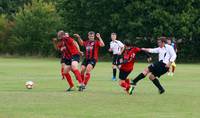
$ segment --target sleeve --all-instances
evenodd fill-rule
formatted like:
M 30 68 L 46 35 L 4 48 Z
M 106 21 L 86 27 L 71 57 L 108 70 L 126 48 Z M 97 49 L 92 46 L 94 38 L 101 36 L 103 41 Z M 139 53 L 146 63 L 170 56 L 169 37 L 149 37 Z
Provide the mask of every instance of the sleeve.
M 55 46 L 59 49 L 61 49 L 62 45 L 62 43 L 60 42 Z
M 124 44 L 120 41 L 118 41 L 119 46 L 122 48 L 124 47 Z
M 172 46 L 168 46 L 168 50 L 171 57 L 170 60 L 170 62 L 174 62 L 176 59 L 177 55 L 176 55 L 175 51 Z
M 86 43 L 88 42 L 84 41 L 83 42 L 83 46 L 86 47 Z
M 136 53 L 140 52 L 142 50 L 140 48 L 136 47 L 134 49 L 133 47 L 133 52 Z
M 67 39 L 70 44 L 73 44 L 74 40 L 73 38 L 69 37 L 67 38 L 69 39 Z
M 99 48 L 101 44 L 101 42 L 99 40 L 97 42 L 96 40 L 96 44 Z
M 153 53 L 159 53 L 159 48 L 153 48 L 148 50 L 150 51 L 148 52 Z
M 114 43 L 110 42 L 110 49 L 113 50 L 113 44 Z

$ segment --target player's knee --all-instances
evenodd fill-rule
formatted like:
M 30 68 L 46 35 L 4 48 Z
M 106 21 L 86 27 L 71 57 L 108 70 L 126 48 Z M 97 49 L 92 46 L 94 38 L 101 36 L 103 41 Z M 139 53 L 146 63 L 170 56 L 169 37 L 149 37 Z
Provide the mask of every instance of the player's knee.
M 112 65 L 112 68 L 115 69 L 116 69 L 116 65 Z
M 151 74 L 149 77 L 150 80 L 154 80 L 155 78 L 155 76 Z
M 147 68 L 145 68 L 143 72 L 143 73 L 145 76 L 149 73 L 149 69 Z

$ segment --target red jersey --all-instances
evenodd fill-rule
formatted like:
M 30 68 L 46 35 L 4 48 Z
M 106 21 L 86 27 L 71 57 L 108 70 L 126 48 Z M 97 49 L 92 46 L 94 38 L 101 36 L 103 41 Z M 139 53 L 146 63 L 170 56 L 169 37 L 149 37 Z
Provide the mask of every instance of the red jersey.
M 126 72 L 131 72 L 133 69 L 135 61 L 136 55 L 137 52 L 141 51 L 141 49 L 136 47 L 133 47 L 129 49 L 126 49 L 123 55 L 123 59 L 125 60 L 129 60 L 127 61 L 129 62 L 122 64 L 120 69 Z
M 98 53 L 100 45 L 100 41 L 96 40 L 94 41 L 86 40 L 88 41 L 84 41 L 83 44 L 86 50 L 86 55 L 85 53 L 86 59 L 95 59 L 97 62 L 98 58 Z
M 61 52 L 61 58 L 62 58 L 65 59 L 63 58 L 70 59 L 71 59 L 71 55 L 66 51 L 65 42 L 64 41 L 60 41 L 59 43 L 58 41 L 57 47 Z
M 79 54 L 79 50 L 78 49 L 75 45 L 74 43 L 74 39 L 70 37 L 65 37 L 61 39 L 63 43 L 63 44 L 66 48 L 65 53 L 72 56 L 75 55 Z

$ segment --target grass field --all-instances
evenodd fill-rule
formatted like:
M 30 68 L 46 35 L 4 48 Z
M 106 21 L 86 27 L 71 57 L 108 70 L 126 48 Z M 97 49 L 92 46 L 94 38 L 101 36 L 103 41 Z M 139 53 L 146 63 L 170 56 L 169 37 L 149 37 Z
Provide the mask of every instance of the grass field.
M 105 62 L 98 63 L 95 69 L 92 73 L 92 78 L 86 91 L 82 92 L 65 93 L 64 89 L 66 86 L 66 81 L 62 81 L 59 75 L 59 60 L 53 59 L 8 58 L 0 58 L 0 118 L 199 118 L 200 116 L 200 65 L 196 64 L 178 64 L 175 77 L 163 76 L 160 82 L 166 87 L 166 93 L 163 95 L 159 95 L 156 88 L 153 85 L 147 78 L 139 83 L 134 96 L 126 95 L 122 89 L 118 86 L 117 82 L 112 82 L 111 79 L 112 71 L 110 68 L 112 64 Z M 135 63 L 135 70 L 130 77 L 134 77 L 148 65 L 145 63 Z M 31 90 L 27 90 L 24 85 L 27 80 L 31 80 L 36 83 L 35 88 Z

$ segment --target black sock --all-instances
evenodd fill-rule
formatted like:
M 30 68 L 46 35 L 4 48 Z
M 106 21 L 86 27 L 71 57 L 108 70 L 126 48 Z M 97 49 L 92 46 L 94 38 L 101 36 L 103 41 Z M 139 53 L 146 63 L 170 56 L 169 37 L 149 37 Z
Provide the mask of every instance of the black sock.
M 162 86 L 157 78 L 156 77 L 153 81 L 152 79 L 153 84 L 160 90 L 164 90 Z
M 116 78 L 117 69 L 115 69 L 117 68 L 113 69 L 113 77 Z
M 145 75 L 142 73 L 141 73 L 133 80 L 132 81 L 134 85 L 136 85 L 138 81 L 139 81 L 144 78 L 145 78 Z

